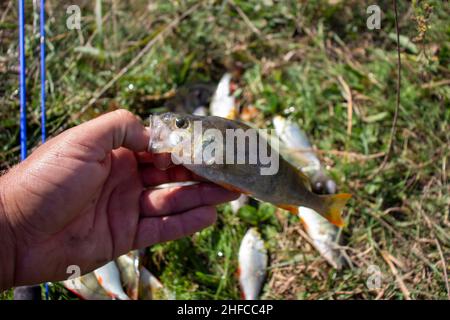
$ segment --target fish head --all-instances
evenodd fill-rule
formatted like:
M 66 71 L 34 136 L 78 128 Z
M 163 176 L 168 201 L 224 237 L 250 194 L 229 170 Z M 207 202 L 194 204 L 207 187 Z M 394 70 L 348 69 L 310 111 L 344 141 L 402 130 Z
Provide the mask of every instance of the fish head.
M 150 115 L 149 120 L 149 124 L 150 138 L 148 150 L 153 153 L 170 153 L 178 146 L 188 141 L 193 133 L 193 116 L 168 112 L 160 115 Z
M 154 153 L 170 153 L 174 164 L 181 164 L 186 165 L 195 163 L 197 165 L 208 165 L 216 163 L 216 158 L 223 159 L 224 145 L 223 141 L 225 134 L 227 128 L 239 128 L 243 125 L 220 117 L 210 116 L 205 116 L 171 113 L 170 112 L 159 115 L 151 115 L 149 128 L 150 136 L 148 151 Z

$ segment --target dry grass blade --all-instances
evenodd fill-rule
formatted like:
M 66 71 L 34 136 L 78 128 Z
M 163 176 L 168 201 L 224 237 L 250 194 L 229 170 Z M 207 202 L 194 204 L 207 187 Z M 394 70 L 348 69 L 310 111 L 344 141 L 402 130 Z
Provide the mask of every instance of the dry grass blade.
M 349 86 L 342 76 L 338 76 L 338 80 L 342 87 L 344 91 L 342 92 L 343 96 L 347 102 L 347 136 L 351 136 L 352 131 L 352 127 L 353 107 L 353 100 L 351 90 Z
M 424 84 L 422 86 L 423 89 L 432 89 L 437 87 L 442 86 L 450 85 L 450 79 L 446 79 L 438 81 L 437 81 Z
M 381 152 L 373 154 L 366 155 L 354 152 L 337 150 L 325 150 L 313 148 L 306 148 L 302 149 L 292 149 L 289 151 L 301 154 L 302 153 L 308 152 L 312 152 L 317 153 L 323 155 L 332 155 L 340 157 L 343 157 L 350 161 L 357 161 L 361 162 L 376 159 L 384 156 L 386 152 Z
M 441 246 L 439 242 L 435 237 L 435 242 L 438 249 L 439 254 L 442 262 L 442 266 L 443 270 L 445 284 L 447 292 L 448 299 L 450 300 L 450 287 L 449 280 L 447 272 L 447 266 L 444 255 L 442 251 L 442 250 Z
M 406 300 L 411 300 L 410 293 L 405 284 L 402 278 L 394 264 L 390 255 L 387 251 L 381 251 L 381 255 L 388 265 L 392 273 L 393 274 L 400 289 L 404 295 Z

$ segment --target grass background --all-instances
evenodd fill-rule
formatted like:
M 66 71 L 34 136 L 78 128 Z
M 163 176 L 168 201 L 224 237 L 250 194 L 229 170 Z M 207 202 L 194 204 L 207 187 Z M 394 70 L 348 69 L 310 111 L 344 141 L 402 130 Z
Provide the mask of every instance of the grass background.
M 257 225 L 267 242 L 271 267 L 262 298 L 287 299 L 447 299 L 450 252 L 449 190 L 450 96 L 450 9 L 447 1 L 398 1 L 402 64 L 402 85 L 399 118 L 391 155 L 385 167 L 380 171 L 380 165 L 387 150 L 395 106 L 397 57 L 392 1 L 376 1 L 382 11 L 381 30 L 368 30 L 366 8 L 373 2 L 328 0 L 302 1 L 249 0 L 199 1 L 64 1 L 46 0 L 47 21 L 48 131 L 50 136 L 107 111 L 123 106 L 145 118 L 155 108 L 160 108 L 174 91 L 186 84 L 217 81 L 226 70 L 232 70 L 239 80 L 236 95 L 240 106 L 255 106 L 259 112 L 253 121 L 262 126 L 269 125 L 273 114 L 282 114 L 296 120 L 309 135 L 340 189 L 354 194 L 346 215 L 348 225 L 343 230 L 349 267 L 340 271 L 332 269 L 307 242 L 297 219 L 267 204 L 242 209 L 238 215 L 233 215 L 228 205 L 220 206 L 221 215 L 217 224 L 191 237 L 149 248 L 147 265 L 179 299 L 236 299 L 240 297 L 236 276 L 238 246 L 248 226 Z M 0 170 L 6 170 L 19 161 L 18 34 L 16 1 L 2 1 L 0 7 Z M 28 110 L 28 146 L 31 150 L 40 144 L 39 59 L 38 12 L 32 1 L 26 1 L 26 37 Z M 81 30 L 70 30 L 66 27 L 67 7 L 75 3 L 82 9 Z M 380 289 L 369 290 L 366 285 L 371 265 L 378 266 L 383 276 Z M 56 283 L 51 288 L 51 299 L 73 299 L 72 295 Z M 12 298 L 9 291 L 0 294 L 0 298 Z M 95 9 L 96 3 L 101 3 L 101 16 Z

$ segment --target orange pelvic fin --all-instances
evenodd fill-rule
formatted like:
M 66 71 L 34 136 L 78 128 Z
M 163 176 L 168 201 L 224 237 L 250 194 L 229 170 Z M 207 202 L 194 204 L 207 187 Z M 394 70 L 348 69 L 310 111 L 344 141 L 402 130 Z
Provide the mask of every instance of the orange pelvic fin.
M 290 205 L 279 205 L 277 206 L 288 211 L 295 215 L 299 214 L 298 213 L 298 206 Z

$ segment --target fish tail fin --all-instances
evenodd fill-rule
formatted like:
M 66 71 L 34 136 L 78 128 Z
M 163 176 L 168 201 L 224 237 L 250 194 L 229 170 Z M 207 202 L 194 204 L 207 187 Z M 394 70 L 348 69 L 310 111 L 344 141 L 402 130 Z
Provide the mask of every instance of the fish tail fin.
M 335 225 L 339 227 L 344 227 L 344 221 L 341 215 L 341 212 L 345 206 L 347 202 L 351 197 L 351 194 L 343 193 L 341 194 L 321 196 L 324 201 L 324 208 L 323 212 L 321 212 L 324 217 L 330 222 Z

